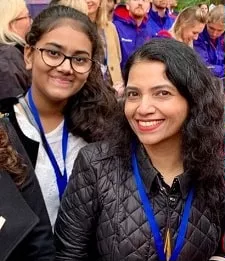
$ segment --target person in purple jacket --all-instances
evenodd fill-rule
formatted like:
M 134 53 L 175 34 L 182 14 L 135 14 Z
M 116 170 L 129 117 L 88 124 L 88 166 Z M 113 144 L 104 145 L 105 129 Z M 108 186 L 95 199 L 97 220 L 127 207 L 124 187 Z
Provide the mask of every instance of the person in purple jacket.
M 121 49 L 122 56 L 121 65 L 122 71 L 126 62 L 131 55 L 140 47 L 146 42 L 150 40 L 151 36 L 151 31 L 147 24 L 148 19 L 147 14 L 150 8 L 150 4 L 149 0 L 127 0 L 126 5 L 118 5 L 114 11 L 113 22 L 115 24 L 119 37 Z
M 219 5 L 211 10 L 209 14 L 209 19 L 207 24 L 205 28 L 196 41 L 194 41 L 194 47 L 205 63 L 215 76 L 220 78 L 224 78 L 224 18 L 225 20 L 224 5 Z
M 152 0 L 152 4 L 151 8 L 149 12 L 149 16 L 148 25 L 150 27 L 152 35 L 151 33 L 152 38 L 157 36 L 159 31 L 164 30 L 169 30 L 172 26 L 174 22 L 176 17 L 170 14 L 169 13 L 169 9 L 167 8 L 168 4 L 168 0 Z

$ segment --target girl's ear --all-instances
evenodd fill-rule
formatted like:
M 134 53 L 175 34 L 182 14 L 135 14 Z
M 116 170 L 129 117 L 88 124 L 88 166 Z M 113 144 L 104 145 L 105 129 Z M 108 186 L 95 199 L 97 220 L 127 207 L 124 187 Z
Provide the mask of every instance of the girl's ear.
M 32 69 L 33 61 L 33 52 L 34 52 L 33 48 L 28 45 L 25 45 L 24 50 L 24 57 L 25 65 L 27 70 L 31 70 Z

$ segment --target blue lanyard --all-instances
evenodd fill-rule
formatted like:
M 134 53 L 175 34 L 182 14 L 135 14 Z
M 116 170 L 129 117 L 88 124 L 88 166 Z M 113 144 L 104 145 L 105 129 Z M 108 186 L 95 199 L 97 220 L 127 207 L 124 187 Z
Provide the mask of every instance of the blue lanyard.
M 39 113 L 34 102 L 32 97 L 31 88 L 30 88 L 28 92 L 28 100 L 31 110 L 32 113 L 39 128 L 40 133 L 43 144 L 44 147 L 54 169 L 56 177 L 60 201 L 67 184 L 67 180 L 66 161 L 66 157 L 68 141 L 68 131 L 64 120 L 62 139 L 62 150 L 64 165 L 64 172 L 62 176 L 62 174 L 55 157 L 53 152 L 45 136 L 44 132 L 39 115 Z
M 139 193 L 143 206 L 146 215 L 148 220 L 149 225 L 153 234 L 154 239 L 157 252 L 159 259 L 159 261 L 166 261 L 166 256 L 164 252 L 164 244 L 162 238 L 160 234 L 160 230 L 156 221 L 154 215 L 153 209 L 147 195 L 140 175 L 138 166 L 135 152 L 133 150 L 132 155 L 132 165 L 136 183 Z M 176 241 L 175 247 L 173 250 L 171 257 L 169 261 L 176 261 L 181 250 L 184 244 L 184 240 L 188 225 L 188 220 L 191 210 L 192 201 L 193 199 L 194 189 L 192 188 L 189 192 L 185 205 L 183 215 L 180 226 L 178 231 L 178 235 Z

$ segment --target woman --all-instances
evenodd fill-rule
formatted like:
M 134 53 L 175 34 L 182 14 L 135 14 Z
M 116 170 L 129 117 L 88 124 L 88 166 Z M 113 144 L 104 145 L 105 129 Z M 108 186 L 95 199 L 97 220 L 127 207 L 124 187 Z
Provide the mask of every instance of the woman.
M 4 119 L 0 119 L 0 204 L 0 261 L 33 261 L 54 260 L 54 252 L 53 241 L 50 224 L 40 188 L 30 163 L 27 159 L 27 156 L 12 127 L 8 121 Z
M 55 228 L 56 260 L 95 260 L 164 261 L 169 260 L 208 261 L 211 256 L 222 254 L 220 241 L 224 232 L 224 188 L 222 144 L 223 140 L 223 102 L 219 90 L 205 67 L 197 58 L 193 50 L 186 45 L 172 39 L 153 39 L 133 54 L 126 65 L 125 76 L 125 96 L 124 113 L 126 118 L 122 115 L 123 124 L 119 124 L 119 117 L 113 121 L 112 137 L 108 142 L 96 143 L 87 146 L 81 150 L 76 160 L 71 178 L 61 204 Z M 210 260 L 223 260 L 214 258 Z
M 30 27 L 32 21 L 29 14 L 26 4 L 24 0 L 9 0 L 5 1 L 0 1 L 0 8 L 1 12 L 0 19 L 0 87 L 1 85 L 0 94 L 0 99 L 11 97 L 15 97 L 20 94 L 24 93 L 30 85 L 30 74 L 25 68 L 23 57 L 23 50 L 25 43 L 25 35 L 28 31 Z
M 163 30 L 158 33 L 158 36 L 164 37 L 173 38 L 179 41 L 183 42 L 191 47 L 193 47 L 193 40 L 197 40 L 199 35 L 203 30 L 205 25 L 207 22 L 207 15 L 204 14 L 199 7 L 189 7 L 183 10 L 177 17 L 172 27 L 168 32 Z
M 95 27 L 87 16 L 72 8 L 64 6 L 54 6 L 45 10 L 35 18 L 30 31 L 26 37 L 25 58 L 26 68 L 32 71 L 32 83 L 25 100 L 19 99 L 21 103 L 9 108 L 7 112 L 16 129 L 18 134 L 28 153 L 35 169 L 36 174 L 40 184 L 51 222 L 52 226 L 54 225 L 60 201 L 72 169 L 73 163 L 80 148 L 84 146 L 89 142 L 99 140 L 104 130 L 104 124 L 114 112 L 116 103 L 113 91 L 104 87 L 99 63 L 96 59 L 99 55 L 99 38 Z
M 114 88 L 115 88 L 119 95 L 121 95 L 123 91 L 123 82 L 122 75 L 120 67 L 121 57 L 121 53 L 119 40 L 116 28 L 115 27 L 112 22 L 108 21 L 107 14 L 107 0 L 86 0 L 88 8 L 88 15 L 92 22 L 96 24 L 99 33 L 101 37 L 103 49 L 102 54 L 102 64 L 101 66 L 103 75 L 108 83 L 112 82 Z
M 208 22 L 203 31 L 199 36 L 199 37 L 194 43 L 194 48 L 208 67 L 210 68 L 212 72 L 215 76 L 220 78 L 224 78 L 224 40 L 225 18 L 224 5 L 218 5 L 210 11 L 209 16 Z

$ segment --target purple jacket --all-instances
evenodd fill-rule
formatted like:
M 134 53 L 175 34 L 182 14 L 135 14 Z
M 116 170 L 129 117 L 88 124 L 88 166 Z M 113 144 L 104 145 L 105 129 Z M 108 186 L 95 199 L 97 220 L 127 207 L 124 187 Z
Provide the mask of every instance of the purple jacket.
M 159 31 L 164 30 L 169 30 L 172 26 L 175 20 L 175 16 L 171 15 L 170 15 L 168 10 L 166 10 L 165 15 L 164 17 L 161 17 L 157 14 L 159 13 L 154 11 L 153 12 L 152 7 L 149 12 L 148 28 L 149 26 L 151 30 L 151 35 L 152 37 L 156 37 Z
M 216 39 L 215 43 L 213 43 L 209 36 L 206 27 L 201 34 L 199 36 L 198 40 L 194 41 L 194 48 L 199 55 L 200 55 L 202 59 L 211 70 L 216 77 L 223 78 L 224 76 L 224 34 L 217 39 Z
M 114 12 L 113 21 L 114 25 L 115 24 L 119 37 L 121 49 L 122 57 L 121 66 L 122 70 L 123 70 L 128 59 L 130 55 L 140 47 L 146 42 L 150 40 L 151 33 L 148 27 L 147 26 L 147 17 L 143 20 L 142 24 L 138 27 L 135 22 L 129 14 L 128 10 L 127 10 L 125 5 L 118 5 Z

